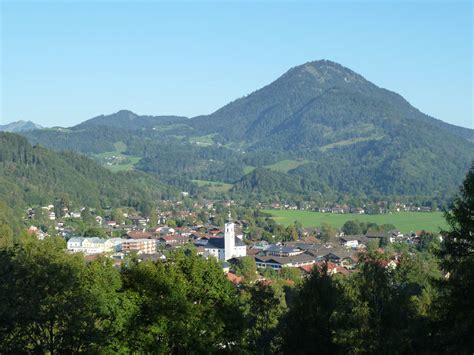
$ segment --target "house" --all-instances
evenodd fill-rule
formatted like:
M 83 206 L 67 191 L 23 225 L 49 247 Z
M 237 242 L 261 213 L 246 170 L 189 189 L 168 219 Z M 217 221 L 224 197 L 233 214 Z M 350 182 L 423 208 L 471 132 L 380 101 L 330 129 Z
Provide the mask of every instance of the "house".
M 340 244 L 347 248 L 357 248 L 357 247 L 359 244 L 359 236 L 344 236 L 340 238 Z
M 156 241 L 152 239 L 126 239 L 122 244 L 122 251 L 124 252 L 128 252 L 135 251 L 140 253 L 151 254 L 155 253 L 156 251 Z
M 100 253 L 119 251 L 124 240 L 120 238 L 103 239 L 95 237 L 89 238 L 77 237 L 73 237 L 68 240 L 67 245 L 67 249 L 71 252 L 75 253 L 78 252 L 82 252 L 86 254 L 102 254 Z
M 174 246 L 187 244 L 189 242 L 189 238 L 185 236 L 181 235 L 164 235 L 166 236 L 161 236 L 157 241 L 159 245 L 166 246 Z
M 264 250 L 265 255 L 269 255 L 276 256 L 284 257 L 295 256 L 303 253 L 304 251 L 297 247 L 293 247 L 280 245 L 272 245 L 270 246 Z
M 153 233 L 142 231 L 132 230 L 127 233 L 128 238 L 133 239 L 151 239 L 154 237 Z
M 133 216 L 128 218 L 131 220 L 132 224 L 137 225 L 135 226 L 142 225 L 146 225 L 147 223 L 147 222 L 146 218 L 139 216 Z
M 230 212 L 228 218 L 225 224 L 224 233 L 224 237 L 217 237 L 208 239 L 207 243 L 201 244 L 204 248 L 206 252 L 220 260 L 226 261 L 233 257 L 237 257 L 246 256 L 246 246 L 244 242 L 235 236 L 234 224 L 231 219 Z
M 243 279 L 244 278 L 240 277 L 233 273 L 229 272 L 226 275 L 227 279 L 235 285 L 238 285 L 242 283 Z
M 342 267 L 330 262 L 319 262 L 314 264 L 310 265 L 301 266 L 300 268 L 301 272 L 302 270 L 303 276 L 309 276 L 314 269 L 315 268 L 319 268 L 317 269 L 322 270 L 326 266 L 327 270 L 328 275 L 333 275 L 339 273 L 345 275 L 351 272 L 349 271 L 343 267 Z
M 314 256 L 307 253 L 297 255 L 293 256 L 282 257 L 278 256 L 255 256 L 255 260 L 257 268 L 265 268 L 269 267 L 275 270 L 280 270 L 284 267 L 297 267 L 314 264 L 317 260 Z

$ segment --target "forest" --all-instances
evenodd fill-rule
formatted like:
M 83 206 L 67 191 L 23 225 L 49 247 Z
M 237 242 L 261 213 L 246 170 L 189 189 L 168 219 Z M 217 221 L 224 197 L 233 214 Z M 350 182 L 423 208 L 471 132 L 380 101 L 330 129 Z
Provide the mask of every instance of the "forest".
M 47 205 L 61 199 L 66 200 L 72 205 L 79 207 L 100 208 L 129 206 L 148 214 L 159 199 L 164 199 L 177 196 L 178 192 L 154 177 L 139 171 L 113 173 L 88 158 L 78 154 L 66 151 L 62 152 L 55 152 L 39 146 L 31 146 L 24 137 L 14 134 L 1 132 L 0 137 L 0 200 L 14 210 L 22 210 L 29 206 Z

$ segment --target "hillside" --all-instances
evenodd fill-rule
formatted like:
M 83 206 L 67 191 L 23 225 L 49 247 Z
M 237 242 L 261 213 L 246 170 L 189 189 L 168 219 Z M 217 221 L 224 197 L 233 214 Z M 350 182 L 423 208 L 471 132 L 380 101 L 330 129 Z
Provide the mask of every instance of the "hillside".
M 109 206 L 131 206 L 148 213 L 152 203 L 161 198 L 166 198 L 176 193 L 173 189 L 166 186 L 153 177 L 141 172 L 126 172 L 114 174 L 84 156 L 69 152 L 57 153 L 41 147 L 30 145 L 25 138 L 11 133 L 0 133 L 0 200 L 14 208 L 24 208 L 28 206 L 49 204 L 60 198 L 64 198 L 79 207 L 84 206 L 99 208 Z
M 159 176 L 166 182 L 187 190 L 199 187 L 192 180 L 212 181 L 234 185 L 230 192 L 238 195 L 293 196 L 304 199 L 314 193 L 337 199 L 346 194 L 369 197 L 378 196 L 420 196 L 447 199 L 458 187 L 474 156 L 474 130 L 451 125 L 423 114 L 398 94 L 377 86 L 351 70 L 337 63 L 323 60 L 304 64 L 291 69 L 272 83 L 223 107 L 212 114 L 189 119 L 175 116 L 141 116 L 125 110 L 106 116 L 98 116 L 69 129 L 38 130 L 22 133 L 34 144 L 38 143 L 56 150 L 74 150 L 93 157 L 114 155 L 118 144 L 123 148 L 121 158 L 130 160 L 135 168 Z M 272 178 L 279 182 L 278 190 L 272 183 Z
M 412 126 L 418 130 L 423 129 L 431 130 L 440 128 L 451 135 L 461 136 L 469 140 L 474 140 L 474 130 L 450 125 L 430 117 L 417 110 L 398 94 L 378 87 L 358 74 L 336 63 L 324 60 L 309 63 L 293 68 L 269 85 L 229 104 L 210 115 L 198 117 L 192 120 L 193 127 L 205 134 L 217 133 L 216 139 L 224 141 L 243 141 L 252 147 L 270 146 L 281 149 L 310 149 L 361 137 L 373 140 L 377 137 L 388 135 L 396 137 L 398 128 L 404 126 Z
M 186 124 L 189 120 L 188 118 L 180 116 L 141 116 L 127 110 L 122 110 L 118 112 L 110 115 L 103 115 L 92 118 L 72 128 L 74 130 L 81 130 L 90 128 L 105 127 L 111 127 L 121 129 L 137 130 L 146 129 L 160 129 L 174 125 Z
M 19 120 L 21 121 L 12 122 L 8 124 L 4 125 L 0 125 L 0 131 L 17 133 L 19 132 L 23 132 L 42 129 L 43 127 L 30 121 L 25 121 Z

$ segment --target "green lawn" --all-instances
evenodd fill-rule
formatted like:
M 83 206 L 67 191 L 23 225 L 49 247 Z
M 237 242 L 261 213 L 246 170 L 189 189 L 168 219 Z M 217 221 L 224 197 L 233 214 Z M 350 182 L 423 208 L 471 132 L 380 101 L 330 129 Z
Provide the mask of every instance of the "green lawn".
M 206 187 L 211 191 L 218 193 L 223 193 L 227 192 L 231 189 L 233 185 L 231 184 L 220 182 L 209 181 L 203 180 L 191 180 L 195 183 L 200 187 Z
M 351 145 L 356 143 L 369 141 L 376 140 L 380 140 L 384 138 L 384 136 L 382 135 L 371 135 L 373 136 L 366 137 L 354 138 L 337 142 L 320 147 L 319 149 L 323 152 L 336 147 Z
M 129 170 L 133 170 L 134 166 L 140 161 L 141 157 L 135 156 L 125 155 L 124 153 L 126 150 L 126 144 L 122 142 L 116 142 L 114 145 L 115 151 L 108 152 L 104 152 L 99 154 L 94 154 L 94 159 L 108 169 L 114 172 Z
M 252 172 L 252 171 L 256 169 L 254 168 L 256 167 L 252 166 L 246 165 L 248 166 L 245 166 L 243 170 L 244 172 L 244 174 L 248 174 Z
M 347 214 L 335 214 L 321 213 L 309 211 L 287 210 L 263 210 L 273 216 L 275 221 L 284 225 L 288 225 L 296 221 L 301 222 L 304 227 L 311 227 L 320 226 L 323 221 L 339 228 L 348 220 L 352 220 L 356 219 L 360 221 L 369 222 L 373 222 L 379 224 L 392 224 L 398 228 L 401 232 L 406 232 L 424 230 L 437 232 L 441 228 L 447 228 L 445 220 L 441 212 L 433 212 L 429 213 L 421 212 L 401 212 L 390 214 L 373 215 Z
M 276 163 L 269 165 L 263 167 L 274 171 L 285 173 L 300 166 L 310 162 L 311 161 L 305 160 L 283 160 Z M 244 174 L 248 174 L 252 172 L 256 167 L 252 166 L 245 166 L 243 170 Z
M 198 136 L 190 137 L 189 140 L 192 143 L 203 146 L 209 146 L 214 144 L 213 137 L 217 134 L 210 134 L 208 135 L 202 136 Z

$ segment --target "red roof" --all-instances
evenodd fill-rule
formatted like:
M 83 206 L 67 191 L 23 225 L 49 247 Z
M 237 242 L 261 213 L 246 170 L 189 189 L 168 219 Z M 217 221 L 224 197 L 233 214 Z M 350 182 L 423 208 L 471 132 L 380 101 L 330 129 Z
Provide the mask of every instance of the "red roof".
M 132 238 L 133 239 L 149 239 L 153 238 L 153 234 L 148 232 L 136 231 L 131 231 L 127 233 L 128 237 Z
M 300 269 L 304 270 L 306 272 L 310 273 L 315 266 L 317 265 L 315 264 L 312 264 L 308 265 L 300 266 Z
M 236 285 L 240 284 L 242 282 L 243 278 L 236 275 L 230 272 L 226 274 L 226 276 L 229 281 Z

